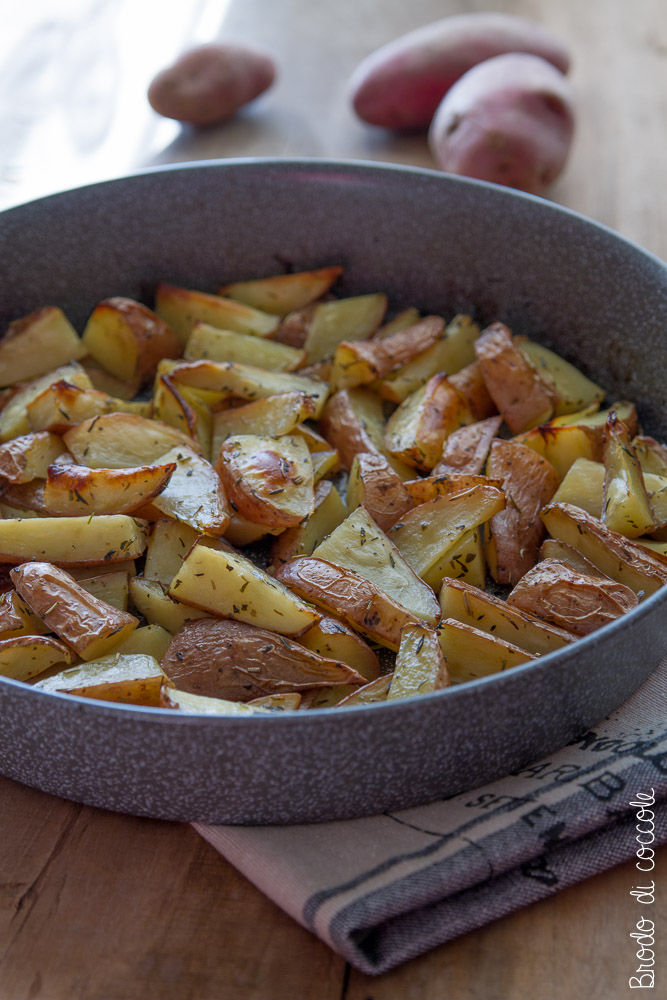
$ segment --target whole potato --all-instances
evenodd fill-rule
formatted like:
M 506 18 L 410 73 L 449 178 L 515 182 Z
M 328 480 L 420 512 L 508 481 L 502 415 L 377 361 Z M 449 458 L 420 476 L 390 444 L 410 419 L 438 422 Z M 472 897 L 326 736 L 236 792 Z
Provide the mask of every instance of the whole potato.
M 446 18 L 423 26 L 381 47 L 362 61 L 351 78 L 350 89 L 352 104 L 357 115 L 368 123 L 396 130 L 426 130 L 442 98 L 452 85 L 468 70 L 484 60 L 509 52 L 524 52 L 543 57 L 565 74 L 569 68 L 570 58 L 567 49 L 540 24 L 525 18 L 501 13 L 470 13 Z
M 157 74 L 148 87 L 148 101 L 157 114 L 199 127 L 209 126 L 227 120 L 241 107 L 269 88 L 275 79 L 275 64 L 268 54 L 235 44 L 216 44 L 212 43 L 194 48 L 181 55 L 174 63 Z
M 442 170 L 518 188 L 536 194 L 542 194 L 561 172 L 568 156 L 574 131 L 573 95 L 567 79 L 550 64 L 538 57 L 524 54 L 507 54 L 485 61 L 469 71 L 452 87 L 439 106 L 429 131 L 429 143 L 433 156 Z

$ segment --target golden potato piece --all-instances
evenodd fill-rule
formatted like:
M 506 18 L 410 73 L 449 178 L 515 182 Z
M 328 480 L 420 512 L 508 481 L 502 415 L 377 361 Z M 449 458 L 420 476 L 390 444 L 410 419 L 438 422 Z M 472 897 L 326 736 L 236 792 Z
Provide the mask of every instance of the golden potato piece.
M 475 361 L 474 343 L 480 332 L 480 328 L 469 316 L 459 314 L 446 326 L 445 335 L 432 346 L 400 368 L 380 381 L 377 387 L 381 397 L 395 403 L 400 403 L 427 382 L 433 376 L 439 373 L 445 373 L 450 376 Z
M 493 516 L 488 525 L 489 535 L 486 548 L 489 571 L 496 582 L 514 585 L 537 561 L 540 545 L 545 533 L 539 518 L 540 511 L 552 498 L 558 486 L 558 477 L 552 465 L 531 449 L 510 441 L 497 440 L 492 443 L 486 470 L 490 477 L 501 479 L 507 502 L 503 510 Z
M 27 434 L 32 430 L 28 418 L 28 405 L 52 384 L 61 380 L 83 387 L 92 388 L 92 384 L 86 371 L 76 361 L 70 364 L 62 366 L 36 379 L 16 387 L 11 397 L 0 412 L 0 441 L 8 441 L 21 435 Z
M 151 506 L 162 516 L 172 517 L 190 526 L 198 533 L 218 537 L 225 533 L 230 519 L 230 511 L 225 491 L 213 466 L 190 447 L 177 446 L 164 454 L 162 462 L 176 465 L 166 486 L 151 502 Z
M 449 380 L 450 384 L 460 395 L 466 403 L 472 421 L 479 421 L 490 418 L 497 414 L 497 408 L 488 391 L 479 360 L 475 361 L 456 372 L 450 375 Z
M 302 421 L 312 418 L 315 409 L 311 398 L 298 392 L 289 392 L 275 396 L 271 396 L 236 407 L 216 412 L 213 417 L 213 438 L 211 452 L 214 462 L 218 458 L 221 446 L 228 437 L 247 434 L 274 437 L 294 433 Z M 323 441 L 325 448 L 329 447 L 327 442 Z
M 92 469 L 77 465 L 53 464 L 48 470 L 44 491 L 44 506 L 50 515 L 77 516 L 83 514 L 126 514 L 134 512 L 163 491 L 176 467 L 175 461 L 155 465 L 124 469 Z
M 90 515 L 75 517 L 44 517 L 8 519 L 0 520 L 0 563 L 20 563 L 37 558 L 57 564 L 81 566 L 123 561 L 141 555 L 146 548 L 146 528 L 128 515 Z
M 444 442 L 449 435 L 464 424 L 472 422 L 473 418 L 462 394 L 457 391 L 445 374 L 436 374 L 422 387 L 405 399 L 387 421 L 384 437 L 385 449 L 393 456 L 410 465 L 427 472 L 433 468 L 441 456 Z
M 81 697 L 153 707 L 161 707 L 161 691 L 167 679 L 154 657 L 141 654 L 113 654 L 93 661 L 70 668 L 36 683 L 34 687 L 50 692 L 58 692 Z
M 385 424 L 381 398 L 365 387 L 341 390 L 330 397 L 325 405 L 320 422 L 320 430 L 323 435 L 338 452 L 343 466 L 349 470 L 356 454 L 363 453 L 383 454 L 400 477 L 406 479 L 414 475 L 413 469 L 400 459 L 390 454 L 386 448 L 384 436 Z
M 345 340 L 338 344 L 334 355 L 330 381 L 333 391 L 358 385 L 369 384 L 385 376 L 405 364 L 440 340 L 444 326 L 444 320 L 437 316 L 428 316 L 410 327 L 396 331 L 390 335 L 369 340 L 351 341 Z
M 187 361 L 206 360 L 246 363 L 273 371 L 295 371 L 305 360 L 305 351 L 283 343 L 233 331 L 219 329 L 203 323 L 197 323 L 188 340 L 183 356 Z
M 335 618 L 324 616 L 299 637 L 300 644 L 324 657 L 346 663 L 352 667 L 368 681 L 374 680 L 380 674 L 380 665 L 377 657 L 369 645 L 351 629 Z
M 159 582 L 141 577 L 134 577 L 129 582 L 129 589 L 130 597 L 135 608 L 146 620 L 150 624 L 158 625 L 172 634 L 176 633 L 188 622 L 209 616 L 208 612 L 188 605 L 173 599 Z
M 216 468 L 234 510 L 252 522 L 270 527 L 294 527 L 312 514 L 314 509 L 314 485 L 311 455 L 304 440 L 296 436 L 286 435 L 276 438 L 254 435 L 239 435 L 227 438 L 221 446 Z
M 394 673 L 386 700 L 392 700 L 430 693 L 447 687 L 449 682 L 447 667 L 436 632 L 423 626 L 407 625 L 403 631 L 399 648 L 396 658 Z
M 574 638 L 569 632 L 551 625 L 525 610 L 510 606 L 507 602 L 486 593 L 481 589 L 461 580 L 445 579 L 440 592 L 440 601 L 443 619 L 454 619 L 505 640 L 536 655 L 546 654 L 569 644 Z
M 47 627 L 67 643 L 82 659 L 92 660 L 104 655 L 138 626 L 138 621 L 135 617 L 93 597 L 65 571 L 49 563 L 43 562 L 27 562 L 9 572 L 12 582 L 18 593 L 36 615 L 40 617 Z
M 629 588 L 612 580 L 589 576 L 577 571 L 561 562 L 547 559 L 540 562 L 525 574 L 506 599 L 509 604 L 531 613 L 544 620 L 581 636 L 586 635 L 611 622 L 638 604 L 637 594 Z
M 363 507 L 358 507 L 312 552 L 313 557 L 324 560 L 353 572 L 368 580 L 386 595 L 409 611 L 412 615 L 434 625 L 439 615 L 439 608 L 433 592 L 416 573 L 408 560 L 390 538 L 378 527 Z
M 79 359 L 86 354 L 86 350 L 76 332 L 60 309 L 53 306 L 47 306 L 11 323 L 0 343 L 0 386 L 7 386 L 43 375 L 60 366 Z
M 362 684 L 365 679 L 349 666 L 331 659 L 327 659 L 295 642 L 268 630 L 237 621 L 207 619 L 187 625 L 174 637 L 162 661 L 162 667 L 177 688 L 196 694 L 244 702 L 264 695 L 334 685 Z
M 605 426 L 604 460 L 605 472 L 602 502 L 602 521 L 611 529 L 631 539 L 652 531 L 656 526 L 648 496 L 641 465 L 634 451 L 629 433 L 625 425 L 612 409 Z
M 174 447 L 183 446 L 198 450 L 197 445 L 189 436 L 159 421 L 128 413 L 109 413 L 82 422 L 65 433 L 63 439 L 68 449 L 74 456 L 77 462 L 92 468 L 130 468 L 154 463 Z
M 377 703 L 386 700 L 393 677 L 393 673 L 389 673 L 381 676 L 347 695 L 338 703 L 338 707 L 348 707 L 356 705 L 361 705 Z
M 549 385 L 554 403 L 554 416 L 576 413 L 593 404 L 599 404 L 605 396 L 605 390 L 590 380 L 576 367 L 557 354 L 541 344 L 518 335 L 514 340 L 515 344 L 528 360 L 537 370 L 541 379 Z
M 384 456 L 378 453 L 365 453 L 361 452 L 354 457 L 350 471 L 347 490 L 347 508 L 350 513 L 359 506 L 363 506 L 382 530 L 387 531 L 414 503 L 403 482 Z
M 667 446 L 650 437 L 643 435 L 638 435 L 633 438 L 632 445 L 644 473 L 649 473 L 663 477 L 667 477 Z
M 271 577 L 245 557 L 231 552 L 217 551 L 197 543 L 187 556 L 169 588 L 169 593 L 178 600 L 201 608 L 215 615 L 226 617 L 288 635 L 302 633 L 321 616 L 317 612 L 279 582 L 279 578 Z
M 72 663 L 72 654 L 67 647 L 53 638 L 42 635 L 24 635 L 0 639 L 0 676 L 9 677 L 15 680 L 27 681 L 60 663 Z
M 300 555 L 311 555 L 313 551 L 344 519 L 347 513 L 338 491 L 331 482 L 324 480 L 315 487 L 313 513 L 301 524 L 281 532 L 272 545 L 271 552 L 273 566 L 279 566 Z
M 30 608 L 14 589 L 0 594 L 0 639 L 4 639 L 22 636 L 36 636 L 47 632 L 48 630 L 40 618 L 32 612 Z
M 164 358 L 178 358 L 181 353 L 181 343 L 175 332 L 158 316 L 143 304 L 128 298 L 112 297 L 100 302 L 91 313 L 84 330 L 82 340 L 87 352 L 111 374 L 122 380 L 136 382 L 139 387 L 153 378 L 159 361 Z
M 184 386 L 178 386 L 167 374 L 161 374 L 156 378 L 153 394 L 153 418 L 180 431 L 197 442 L 205 455 L 210 455 L 213 424 L 211 409 L 196 395 L 194 390 Z
M 297 594 L 316 605 L 328 614 L 336 616 L 361 634 L 394 651 L 398 650 L 402 630 L 408 622 L 421 623 L 418 618 L 364 576 L 321 558 L 302 556 L 279 568 L 275 577 Z
M 524 355 L 516 344 L 509 329 L 503 323 L 494 323 L 485 329 L 475 343 L 475 349 L 489 393 L 511 431 L 515 434 L 541 424 L 550 418 L 554 412 L 553 395 L 551 389 Z
M 304 344 L 307 363 L 315 362 L 333 355 L 339 343 L 346 341 L 366 340 L 377 330 L 385 314 L 388 302 L 387 296 L 383 293 L 370 294 L 333 300 L 317 304 L 312 312 Z
M 120 570 L 115 573 L 108 573 L 96 574 L 93 569 L 88 572 L 95 574 L 75 578 L 82 588 L 97 599 L 122 611 L 127 611 L 129 596 L 129 576 L 126 571 Z
M 162 692 L 161 708 L 176 709 L 180 713 L 229 716 L 247 716 L 261 714 L 269 711 L 260 706 L 227 700 L 221 698 L 195 694 L 164 685 Z
M 443 619 L 438 628 L 438 637 L 446 661 L 451 683 L 461 683 L 481 678 L 536 659 L 534 655 L 508 641 L 453 619 Z
M 432 470 L 432 475 L 436 476 L 450 474 L 468 474 L 477 475 L 481 473 L 485 465 L 492 442 L 496 436 L 502 422 L 502 417 L 496 415 L 459 428 L 453 431 L 445 440 L 441 457 Z
M 114 398 L 96 389 L 78 386 L 61 379 L 45 389 L 26 406 L 30 428 L 35 431 L 48 431 L 61 434 L 82 421 L 104 414 L 120 412 L 132 413 L 145 417 L 150 416 L 150 403 L 137 402 Z
M 656 591 L 667 582 L 667 566 L 644 546 L 632 541 L 613 531 L 586 512 L 573 505 L 559 502 L 550 504 L 541 512 L 541 518 L 549 534 L 556 539 L 570 545 L 578 550 L 607 576 L 631 588 L 641 598 Z
M 315 270 L 276 275 L 265 278 L 234 282 L 223 286 L 218 290 L 220 295 L 237 300 L 262 311 L 284 317 L 289 313 L 302 308 L 320 298 L 327 292 L 344 271 L 339 264 Z
M 203 322 L 215 327 L 262 337 L 268 336 L 276 330 L 279 322 L 278 318 L 233 299 L 168 284 L 160 283 L 157 287 L 155 295 L 155 311 L 176 334 L 184 348 L 196 323 Z

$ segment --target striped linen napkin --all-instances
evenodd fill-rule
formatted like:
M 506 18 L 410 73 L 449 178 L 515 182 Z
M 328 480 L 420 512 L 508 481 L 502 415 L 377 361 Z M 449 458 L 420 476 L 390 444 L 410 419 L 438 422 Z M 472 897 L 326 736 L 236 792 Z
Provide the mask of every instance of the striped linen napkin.
M 365 974 L 379 974 L 436 946 L 633 857 L 640 849 L 635 826 L 642 824 L 646 867 L 655 848 L 667 840 L 667 665 L 665 661 L 617 712 L 558 752 L 489 785 L 420 807 L 356 820 L 311 825 L 242 827 L 195 824 L 195 828 L 232 864 L 283 909 Z M 650 872 L 637 878 L 651 881 Z

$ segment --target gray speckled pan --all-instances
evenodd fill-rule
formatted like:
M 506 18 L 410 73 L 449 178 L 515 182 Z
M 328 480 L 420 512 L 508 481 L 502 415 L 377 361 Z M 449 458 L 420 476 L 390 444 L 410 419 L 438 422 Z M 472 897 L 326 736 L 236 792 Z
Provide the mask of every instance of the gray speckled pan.
M 13 209 L 0 216 L 1 324 L 44 304 L 60 304 L 80 329 L 97 301 L 113 294 L 150 300 L 157 280 L 212 289 L 223 281 L 334 263 L 346 265 L 345 292 L 386 290 L 397 304 L 415 304 L 429 311 L 473 311 L 481 321 L 499 319 L 557 349 L 620 397 L 634 399 L 648 431 L 667 436 L 664 395 L 667 270 L 660 261 L 599 226 L 547 202 L 491 186 L 426 171 L 375 165 L 282 160 L 217 162 L 163 169 L 69 192 Z M 571 647 L 500 675 L 405 703 L 257 718 L 193 717 L 42 693 L 16 681 L 0 680 L 0 772 L 25 783 L 62 796 L 121 811 L 164 818 L 240 823 L 284 823 L 349 817 L 418 804 L 486 782 L 560 746 L 623 702 L 667 652 L 665 587 L 626 617 Z

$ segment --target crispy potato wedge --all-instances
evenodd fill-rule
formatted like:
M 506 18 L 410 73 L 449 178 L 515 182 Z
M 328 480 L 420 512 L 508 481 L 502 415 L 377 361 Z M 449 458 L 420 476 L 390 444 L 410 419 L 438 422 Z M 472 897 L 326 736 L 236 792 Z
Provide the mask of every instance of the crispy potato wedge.
M 357 385 L 370 384 L 404 365 L 440 340 L 444 329 L 444 320 L 437 316 L 428 316 L 410 327 L 396 331 L 390 335 L 368 340 L 354 341 L 342 341 L 337 347 L 334 355 L 331 376 L 332 391 Z
M 104 655 L 138 626 L 138 621 L 135 617 L 93 597 L 65 571 L 47 562 L 27 562 L 13 569 L 9 575 L 17 592 L 37 616 L 41 618 L 49 630 L 65 641 L 82 659 L 92 660 Z
M 328 561 L 363 577 L 417 618 L 434 625 L 439 615 L 438 604 L 432 591 L 414 571 L 410 563 L 393 542 L 378 526 L 362 506 L 354 511 L 326 538 L 316 547 L 312 554 L 315 558 Z
M 259 337 L 267 337 L 277 329 L 279 322 L 278 318 L 230 298 L 175 286 L 161 282 L 157 287 L 155 295 L 155 311 L 178 336 L 183 347 L 187 344 L 188 339 L 196 323 L 203 322 L 215 327 L 253 335 Z
M 393 469 L 386 458 L 378 453 L 365 453 L 361 452 L 354 457 L 350 471 L 347 489 L 347 508 L 350 513 L 359 506 L 363 506 L 375 522 L 383 531 L 387 531 L 414 503 L 401 478 Z
M 24 635 L 0 639 L 0 675 L 21 681 L 26 681 L 61 663 L 72 663 L 72 654 L 67 647 L 53 638 L 42 635 Z
M 461 683 L 487 676 L 536 659 L 534 655 L 510 642 L 453 619 L 443 619 L 438 628 L 438 637 L 447 665 L 451 683 Z
M 445 578 L 458 579 L 463 579 L 471 585 L 484 588 L 486 581 L 486 560 L 483 541 L 483 530 L 479 528 L 464 533 L 457 542 L 444 552 L 436 571 L 433 576 L 442 582 Z
M 311 398 L 298 392 L 290 392 L 267 397 L 236 407 L 216 412 L 213 417 L 213 436 L 211 454 L 214 461 L 218 458 L 221 446 L 228 437 L 245 434 L 275 437 L 294 433 L 302 421 L 312 418 L 314 411 L 314 406 Z M 329 447 L 327 441 L 322 441 L 326 449 Z
M 28 635 L 34 636 L 46 633 L 48 630 L 42 621 L 29 607 L 14 589 L 0 594 L 0 639 L 4 639 Z
M 595 430 L 600 441 L 602 440 L 605 425 L 611 411 L 615 411 L 618 418 L 626 424 L 631 435 L 638 434 L 639 422 L 635 405 L 627 401 L 617 401 L 610 407 L 604 410 L 600 410 L 598 404 L 592 404 L 580 412 L 555 417 L 547 423 L 549 427 L 570 426 L 588 427 Z
M 17 387 L 15 392 L 0 412 L 0 441 L 8 441 L 20 435 L 28 434 L 32 430 L 28 418 L 28 405 L 46 389 L 52 384 L 61 380 L 85 388 L 93 388 L 88 374 L 80 365 L 74 362 L 56 369 L 34 380 Z
M 418 618 L 364 576 L 320 558 L 301 556 L 279 568 L 275 577 L 297 594 L 316 605 L 329 615 L 334 615 L 363 635 L 394 651 L 398 650 L 402 630 L 408 622 L 421 622 Z
M 154 657 L 141 654 L 113 654 L 65 670 L 36 683 L 34 687 L 44 691 L 64 693 L 74 696 L 153 707 L 161 707 L 161 690 L 166 681 L 165 675 Z
M 558 502 L 549 504 L 541 513 L 541 518 L 549 534 L 556 539 L 570 545 L 578 550 L 607 576 L 631 588 L 641 598 L 656 591 L 667 582 L 667 565 L 654 555 L 644 546 L 638 544 L 613 531 L 586 512 L 570 504 Z
M 337 450 L 323 451 L 311 452 L 311 460 L 313 468 L 313 475 L 314 483 L 317 484 L 328 477 L 334 476 L 341 471 L 341 464 L 339 455 Z
M 275 341 L 233 331 L 219 329 L 203 323 L 197 323 L 188 340 L 182 356 L 188 361 L 209 360 L 224 362 L 228 361 L 249 364 L 273 371 L 294 371 L 305 361 L 305 352 L 301 349 Z
M 455 389 L 443 373 L 434 376 L 422 387 L 405 399 L 387 421 L 384 437 L 385 450 L 407 464 L 427 472 L 434 467 L 441 455 L 444 441 L 455 430 L 464 424 L 472 422 L 472 417 L 463 396 Z
M 555 627 L 529 612 L 513 606 L 461 580 L 445 579 L 440 592 L 440 602 L 443 619 L 453 619 L 507 641 L 538 656 L 560 649 L 574 640 L 574 636 L 564 629 Z
M 129 599 L 129 577 L 127 572 L 120 570 L 115 573 L 107 573 L 84 576 L 76 579 L 80 586 L 95 598 L 122 611 L 127 611 Z
M 300 555 L 311 555 L 313 551 L 346 517 L 347 512 L 338 491 L 330 481 L 322 480 L 314 489 L 314 509 L 312 515 L 298 526 L 286 529 L 276 539 L 271 548 L 272 566 L 277 567 Z
M 226 439 L 221 446 L 216 468 L 234 510 L 251 521 L 271 527 L 296 527 L 314 511 L 314 485 L 311 455 L 304 440 L 296 436 L 286 435 L 276 438 L 253 435 L 239 435 Z
M 421 319 L 421 314 L 416 308 L 411 306 L 404 309 L 387 321 L 382 324 L 373 334 L 373 338 L 378 338 L 383 339 L 391 336 L 395 333 L 414 325 Z
M 465 492 L 450 496 L 442 496 L 415 507 L 402 516 L 389 532 L 389 537 L 418 576 L 434 589 L 440 587 L 446 565 L 456 553 L 451 551 L 454 546 L 461 545 L 464 535 L 487 521 L 504 508 L 505 499 L 501 490 L 491 486 L 475 486 Z
M 139 392 L 140 386 L 138 379 L 128 381 L 120 379 L 105 370 L 90 357 L 86 356 L 81 363 L 91 382 L 91 387 L 112 397 L 126 401 L 133 401 Z
M 579 636 L 586 635 L 611 622 L 636 606 L 639 602 L 636 593 L 628 587 L 613 580 L 586 575 L 559 561 L 546 559 L 540 562 L 525 574 L 508 596 L 507 602 L 561 628 L 565 628 Z
M 129 592 L 132 603 L 137 611 L 145 618 L 148 623 L 158 625 L 172 634 L 176 633 L 187 623 L 205 617 L 210 617 L 210 613 L 203 610 L 185 604 L 172 598 L 166 591 L 161 583 L 141 577 L 134 577 L 129 580 Z
M 143 304 L 128 298 L 112 297 L 100 302 L 92 312 L 85 326 L 82 339 L 86 351 L 106 370 L 121 380 L 135 382 L 141 387 L 153 378 L 158 362 L 164 358 L 179 358 L 182 348 L 179 337 L 161 318 Z
M 475 361 L 474 343 L 480 332 L 479 326 L 468 316 L 459 314 L 447 325 L 444 336 L 424 352 L 379 382 L 378 390 L 382 398 L 395 403 L 400 403 L 438 373 L 445 373 L 450 376 Z
M 238 621 L 207 619 L 187 625 L 173 639 L 162 661 L 162 667 L 177 688 L 197 694 L 244 702 L 264 695 L 341 684 L 363 684 L 364 678 L 344 663 L 323 657 L 299 644 L 271 631 Z
M 0 520 L 0 563 L 18 563 L 38 559 L 62 565 L 80 565 L 116 562 L 141 555 L 146 548 L 146 528 L 128 515 L 92 515 L 76 517 L 43 517 Z
M 490 395 L 511 431 L 516 434 L 542 424 L 552 416 L 554 409 L 553 395 L 550 387 L 523 354 L 517 345 L 509 329 L 503 323 L 494 323 L 485 329 L 475 343 L 475 350 Z
M 348 390 L 341 390 L 330 397 L 323 411 L 320 423 L 320 428 L 325 437 L 338 452 L 343 466 L 349 470 L 356 454 L 363 453 L 380 454 L 385 456 L 396 473 L 403 479 L 411 478 L 414 474 L 412 468 L 400 459 L 390 454 L 386 448 L 384 436 L 385 424 L 381 400 L 376 394 L 368 389 L 356 387 Z
M 477 475 L 462 473 L 454 473 L 450 474 L 433 475 L 405 481 L 404 484 L 413 506 L 421 504 L 439 497 L 458 495 L 478 486 L 489 486 L 499 490 L 502 488 L 502 481 L 483 475 Z
M 192 448 L 178 446 L 165 453 L 162 460 L 166 465 L 176 465 L 166 486 L 151 502 L 150 507 L 156 510 L 159 517 L 171 517 L 191 527 L 198 533 L 218 537 L 224 534 L 230 521 L 230 511 L 225 491 L 213 466 Z
M 475 361 L 449 376 L 449 382 L 465 401 L 472 420 L 479 421 L 490 418 L 497 414 L 497 408 L 488 391 L 480 363 Z
M 579 551 L 570 545 L 552 538 L 546 538 L 540 549 L 540 561 L 551 559 L 564 563 L 576 571 L 589 576 L 610 579 Z
M 172 639 L 171 632 L 156 624 L 149 624 L 137 628 L 113 647 L 113 654 L 132 655 L 148 655 L 154 657 L 158 662 L 162 660 Z
M 218 290 L 220 295 L 237 300 L 262 311 L 282 317 L 295 310 L 300 309 L 325 295 L 343 272 L 342 266 L 335 265 L 327 267 L 303 272 L 296 272 L 245 281 L 234 282 L 223 286 Z
M 136 511 L 163 491 L 177 467 L 175 461 L 129 469 L 92 469 L 77 465 L 51 465 L 48 470 L 44 491 L 44 505 L 49 515 L 77 516 L 83 514 L 127 514 Z
M 179 569 L 187 553 L 200 538 L 200 534 L 190 525 L 167 517 L 153 524 L 147 545 L 143 576 L 148 580 L 157 581 L 165 586 L 169 585 Z
M 47 306 L 11 323 L 0 343 L 0 386 L 7 386 L 44 375 L 57 367 L 82 358 L 87 351 L 76 332 L 60 308 Z
M 147 418 L 151 413 L 151 403 L 128 401 L 114 398 L 96 389 L 77 386 L 64 380 L 59 380 L 45 389 L 26 406 L 29 427 L 34 431 L 50 431 L 60 435 L 77 424 L 101 414 L 124 412 L 136 414 Z
M 353 693 L 346 695 L 338 704 L 339 707 L 349 707 L 349 706 L 370 704 L 385 701 L 393 678 L 393 673 L 389 673 L 381 676 L 365 685 L 356 689 Z
M 445 440 L 441 456 L 431 472 L 434 476 L 450 474 L 480 474 L 485 466 L 492 440 L 496 437 L 503 418 L 497 415 L 457 428 Z
M 256 366 L 231 362 L 197 361 L 181 363 L 172 370 L 171 375 L 175 381 L 195 388 L 221 393 L 230 398 L 243 399 L 249 401 L 290 392 L 297 392 L 304 396 L 309 397 L 313 404 L 313 417 L 319 419 L 329 392 L 328 385 L 320 380 L 298 373 L 270 371 Z
M 552 499 L 557 503 L 562 502 L 578 506 L 600 520 L 602 512 L 602 501 L 605 472 L 603 463 L 581 458 L 574 461 L 561 482 Z
M 10 441 L 0 444 L 0 480 L 5 479 L 12 483 L 18 484 L 46 478 L 48 468 L 64 451 L 63 442 L 58 435 L 46 432 L 38 432 L 20 436 Z
M 213 429 L 213 417 L 210 409 L 189 387 L 179 386 L 167 375 L 161 374 L 156 378 L 153 395 L 153 418 L 175 428 L 196 441 L 204 455 L 210 455 Z
M 162 690 L 162 699 L 160 707 L 174 709 L 182 713 L 195 714 L 233 716 L 245 716 L 263 714 L 269 711 L 261 706 L 200 695 L 165 686 Z
M 87 420 L 72 428 L 63 435 L 66 446 L 78 463 L 93 468 L 131 468 L 154 463 L 172 449 L 181 445 L 198 451 L 198 445 L 187 435 L 159 421 L 127 413 L 110 413 Z
M 386 312 L 388 300 L 384 293 L 373 293 L 364 295 L 327 301 L 316 305 L 309 322 L 304 345 L 306 356 L 306 363 L 312 363 L 333 355 L 339 343 L 346 341 L 366 340 L 377 330 Z
M 518 336 L 514 338 L 515 344 L 526 358 L 537 370 L 541 379 L 549 385 L 554 403 L 554 415 L 559 416 L 578 412 L 593 404 L 601 403 L 605 395 L 605 390 L 589 379 L 576 367 L 557 354 L 541 344 L 522 336 Z
M 602 504 L 602 521 L 611 529 L 631 539 L 650 532 L 656 527 L 641 466 L 632 446 L 631 437 L 625 425 L 612 410 L 605 425 L 604 461 L 605 471 Z
M 514 437 L 514 442 L 530 448 L 547 460 L 554 468 L 560 480 L 564 479 L 573 464 L 580 459 L 598 462 L 603 458 L 603 428 L 583 425 L 557 425 L 549 423 Z
M 642 435 L 637 435 L 633 438 L 632 445 L 644 473 L 649 473 L 663 477 L 667 477 L 667 446 L 650 437 Z
M 399 699 L 433 692 L 448 687 L 449 681 L 446 663 L 436 631 L 425 626 L 407 625 L 403 631 L 399 648 L 396 658 L 394 673 L 387 696 L 387 700 Z
M 297 639 L 300 644 L 326 658 L 343 662 L 354 668 L 367 682 L 379 677 L 380 667 L 378 658 L 369 645 L 351 629 L 335 618 L 324 616 Z
M 488 476 L 501 479 L 507 502 L 503 510 L 495 514 L 489 522 L 486 549 L 489 571 L 496 582 L 513 585 L 537 562 L 540 545 L 544 536 L 544 530 L 539 518 L 540 511 L 552 498 L 558 486 L 558 477 L 552 465 L 531 449 L 510 441 L 496 440 L 492 442 L 486 469 Z
M 287 635 L 300 635 L 319 618 L 320 614 L 308 605 L 275 578 L 270 576 L 242 555 L 224 551 L 219 551 L 197 544 L 188 554 L 169 588 L 170 595 L 183 602 L 203 609 L 213 614 L 230 618 Z

